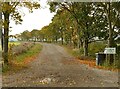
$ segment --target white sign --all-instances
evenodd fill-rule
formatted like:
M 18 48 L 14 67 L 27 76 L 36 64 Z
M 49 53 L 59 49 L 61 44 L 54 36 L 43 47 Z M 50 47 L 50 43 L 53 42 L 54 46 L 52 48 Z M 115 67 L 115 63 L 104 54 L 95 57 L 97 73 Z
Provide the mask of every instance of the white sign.
M 104 53 L 105 54 L 116 54 L 116 48 L 105 48 Z

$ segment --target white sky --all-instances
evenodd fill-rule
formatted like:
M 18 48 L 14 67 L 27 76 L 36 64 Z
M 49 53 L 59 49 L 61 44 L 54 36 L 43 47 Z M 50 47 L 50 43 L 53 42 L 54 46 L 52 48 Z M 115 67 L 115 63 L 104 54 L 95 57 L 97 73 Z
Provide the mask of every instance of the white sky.
M 21 25 L 17 25 L 14 23 L 15 22 L 11 20 L 10 23 L 10 27 L 13 27 L 9 29 L 12 30 L 8 33 L 11 35 L 13 35 L 21 33 L 26 30 L 32 31 L 34 29 L 39 29 L 39 30 L 43 27 L 47 25 L 51 22 L 51 20 L 55 13 L 50 13 L 49 8 L 49 7 L 46 2 L 46 0 L 41 0 L 43 1 L 40 1 L 42 7 L 44 7 L 33 11 L 33 13 L 29 13 L 28 9 L 25 8 L 21 8 L 23 9 L 19 11 L 23 11 L 21 12 L 25 14 L 24 18 L 23 16 L 23 21 Z

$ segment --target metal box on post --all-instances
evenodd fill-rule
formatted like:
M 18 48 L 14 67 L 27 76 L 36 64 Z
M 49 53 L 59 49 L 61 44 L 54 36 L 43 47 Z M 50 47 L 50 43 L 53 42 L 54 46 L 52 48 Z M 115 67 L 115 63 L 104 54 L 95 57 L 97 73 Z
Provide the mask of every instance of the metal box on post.
M 96 65 L 102 65 L 104 63 L 106 56 L 104 53 L 96 53 Z

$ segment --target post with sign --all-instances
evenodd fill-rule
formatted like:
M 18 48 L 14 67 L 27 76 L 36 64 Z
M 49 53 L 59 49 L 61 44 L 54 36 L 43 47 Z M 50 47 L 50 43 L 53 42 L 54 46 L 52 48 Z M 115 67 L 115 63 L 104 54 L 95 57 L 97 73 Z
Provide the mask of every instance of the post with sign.
M 105 48 L 104 53 L 105 55 L 106 53 L 106 62 L 107 60 L 107 54 L 113 54 L 114 56 L 114 62 L 115 60 L 116 48 Z

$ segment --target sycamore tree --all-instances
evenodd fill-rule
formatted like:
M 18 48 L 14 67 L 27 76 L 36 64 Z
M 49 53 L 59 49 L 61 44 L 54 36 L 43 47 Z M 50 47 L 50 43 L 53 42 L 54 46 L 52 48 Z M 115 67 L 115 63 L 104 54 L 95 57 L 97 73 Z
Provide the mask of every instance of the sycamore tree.
M 59 28 L 55 22 L 53 22 L 49 24 L 49 31 L 51 34 L 52 42 L 56 42 L 57 44 L 59 37 L 60 39 L 60 34 L 58 30 Z
M 32 40 L 37 41 L 38 41 L 39 37 L 39 30 L 35 29 L 34 28 L 31 32 L 31 36 Z
M 31 33 L 27 30 L 25 30 L 25 31 L 21 33 L 21 37 L 22 41 L 30 41 L 31 37 L 32 39 Z
M 70 16 L 67 15 L 70 13 L 63 9 L 59 10 L 58 10 L 56 14 L 53 18 L 51 23 L 47 26 L 47 28 L 44 27 L 42 30 L 45 34 L 45 39 L 46 37 L 49 41 L 56 42 L 59 40 L 57 39 L 61 39 L 61 43 L 63 44 L 64 43 L 71 43 L 72 41 L 73 29 L 74 31 L 73 27 L 74 29 L 74 21 L 70 20 Z
M 43 30 L 42 30 L 44 27 L 40 30 L 39 31 L 39 40 L 42 42 L 44 42 L 45 35 L 44 34 Z
M 21 11 L 19 9 L 20 7 L 24 7 L 28 8 L 29 12 L 33 12 L 34 9 L 38 9 L 40 6 L 41 5 L 37 2 L 1 2 L 1 4 L 2 10 L 0 12 L 2 12 L 3 18 L 3 29 L 4 33 L 3 31 L 4 35 L 4 39 L 3 48 L 4 56 L 3 54 L 4 58 L 4 61 L 7 65 L 8 63 L 8 41 L 9 37 L 8 39 L 9 31 L 9 27 L 10 19 L 13 19 L 14 20 L 16 24 L 21 24 L 22 20 L 23 22 L 22 17 L 19 11 Z
M 71 44 L 73 43 L 74 45 L 75 41 L 76 29 L 77 29 L 76 26 L 76 22 L 72 17 L 71 15 L 67 10 L 63 9 L 59 9 L 54 17 L 53 16 L 52 24 L 55 24 L 54 31 L 58 32 L 55 34 L 58 36 L 57 34 L 59 34 L 59 39 L 61 36 L 61 39 L 64 39 L 64 43 L 72 45 Z M 63 44 L 63 41 L 62 42 Z
M 57 28 L 55 29 L 59 32 L 60 36 L 61 42 L 63 45 L 64 41 L 64 34 L 66 33 L 64 33 L 66 29 L 66 25 L 64 20 L 65 18 L 64 19 L 64 14 L 63 10 L 58 10 L 56 15 L 54 16 L 53 21 L 55 23 L 56 23 Z
M 49 26 L 47 25 L 48 26 L 44 26 L 40 31 L 40 36 L 42 40 L 42 41 L 46 41 L 46 42 L 50 40 L 50 36 L 51 34 L 49 30 Z
M 70 16 L 71 14 L 72 16 L 77 23 L 77 28 L 78 44 L 78 48 L 80 45 L 81 41 L 85 44 L 83 46 L 84 50 L 84 55 L 87 56 L 88 56 L 88 45 L 90 40 L 94 37 L 95 37 L 95 34 L 93 30 L 94 28 L 93 29 L 93 24 L 95 25 L 96 23 L 94 19 L 95 19 L 94 14 L 96 12 L 92 12 L 94 11 L 93 4 L 94 3 L 85 3 L 81 2 L 83 3 L 73 2 L 64 2 L 56 3 L 58 2 L 54 2 L 50 3 L 50 8 L 51 6 L 50 10 L 52 11 L 56 11 L 56 6 L 57 7 L 60 7 L 58 8 L 57 9 L 57 10 L 62 9 L 64 9 L 68 11 Z

